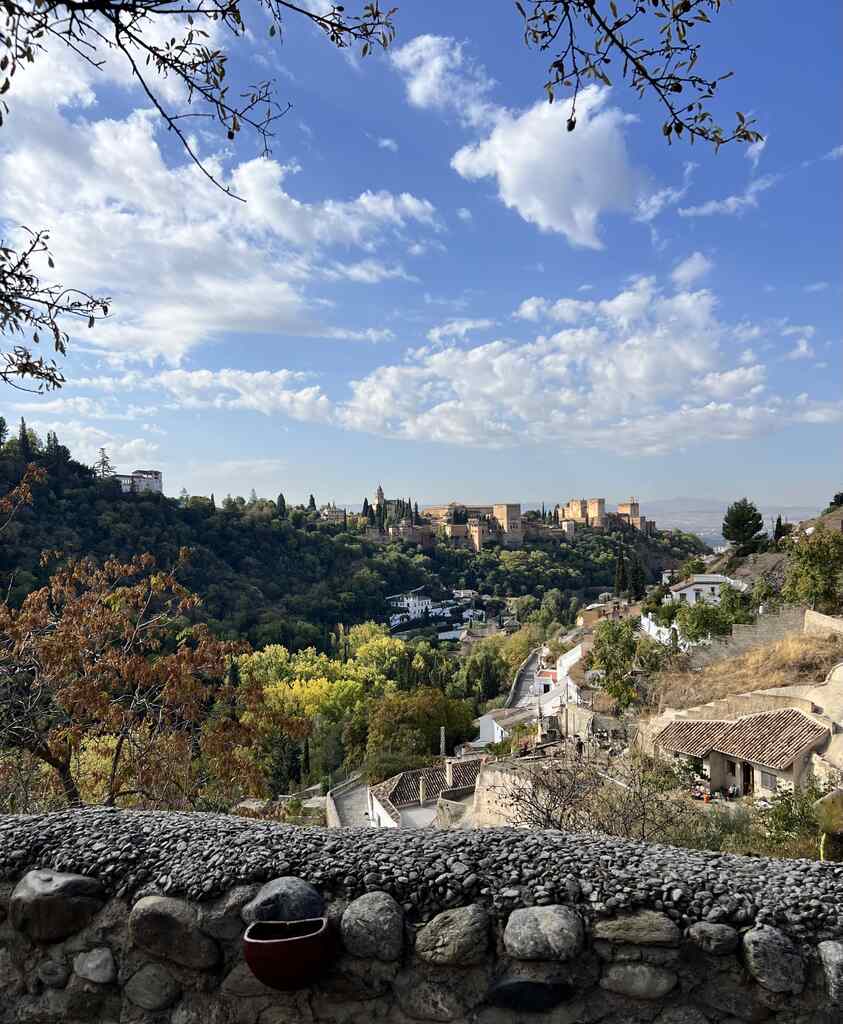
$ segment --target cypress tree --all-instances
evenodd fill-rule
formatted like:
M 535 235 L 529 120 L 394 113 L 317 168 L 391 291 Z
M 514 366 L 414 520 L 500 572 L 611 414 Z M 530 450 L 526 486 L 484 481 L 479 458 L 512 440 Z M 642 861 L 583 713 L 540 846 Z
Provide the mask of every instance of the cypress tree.
M 644 567 L 640 557 L 637 551 L 633 549 L 630 556 L 629 565 L 629 587 L 631 595 L 634 599 L 638 599 L 644 596 L 646 589 L 646 575 Z
M 18 448 L 19 456 L 23 462 L 28 463 L 32 460 L 33 452 L 29 434 L 23 417 L 21 417 L 18 439 Z
M 370 509 L 368 500 L 365 496 L 364 498 L 361 515 L 368 518 Z
M 216 511 L 215 497 L 213 492 L 211 492 L 210 499 L 210 507 L 212 511 Z
M 314 495 L 311 493 L 309 496 L 308 505 L 307 507 L 308 511 L 316 511 L 316 503 Z
M 0 416 L 0 449 L 5 444 L 8 439 L 9 434 L 7 422 L 4 417 Z
M 287 510 L 285 498 L 283 493 L 279 493 L 277 498 L 276 505 L 278 517 L 282 519 L 287 518 Z
M 418 525 L 420 522 L 419 510 L 417 501 L 416 503 L 415 501 L 413 515 L 413 519 L 414 525 Z
M 616 566 L 614 585 L 614 595 L 619 596 L 628 590 L 629 584 L 626 562 L 624 556 L 623 547 L 619 551 Z
M 784 530 L 780 513 L 777 517 L 775 524 L 773 537 L 774 541 L 778 542 L 784 534 Z
M 309 777 L 311 764 L 310 763 L 310 755 L 309 738 L 305 737 L 303 748 L 302 765 L 302 774 L 306 780 Z

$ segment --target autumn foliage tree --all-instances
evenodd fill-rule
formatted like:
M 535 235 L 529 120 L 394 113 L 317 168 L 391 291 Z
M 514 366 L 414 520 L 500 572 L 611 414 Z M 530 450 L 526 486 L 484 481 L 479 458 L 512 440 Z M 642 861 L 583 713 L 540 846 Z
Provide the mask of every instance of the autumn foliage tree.
M 173 572 L 157 570 L 150 555 L 122 563 L 112 559 L 99 566 L 88 560 L 70 562 L 53 574 L 48 585 L 28 595 L 19 609 L 0 605 L 0 748 L 18 753 L 51 770 L 70 806 L 83 803 L 83 788 L 109 806 L 126 799 L 144 806 L 192 807 L 208 785 L 224 789 L 242 785 L 248 760 L 237 755 L 250 738 L 244 717 L 259 704 L 260 687 L 231 684 L 226 669 L 244 646 L 215 639 L 204 626 L 190 624 L 188 616 L 199 600 L 178 582 Z

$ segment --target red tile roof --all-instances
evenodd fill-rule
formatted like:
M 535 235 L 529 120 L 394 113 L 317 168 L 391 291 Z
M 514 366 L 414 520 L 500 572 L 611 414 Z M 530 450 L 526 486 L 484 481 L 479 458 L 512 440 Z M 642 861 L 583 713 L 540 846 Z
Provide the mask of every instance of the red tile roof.
M 819 745 L 829 737 L 830 730 L 799 710 L 792 708 L 741 717 L 733 721 L 676 720 L 670 723 L 659 734 L 656 739 L 660 746 L 678 753 L 701 757 L 713 750 L 724 755 L 778 769 L 788 768 L 800 754 Z

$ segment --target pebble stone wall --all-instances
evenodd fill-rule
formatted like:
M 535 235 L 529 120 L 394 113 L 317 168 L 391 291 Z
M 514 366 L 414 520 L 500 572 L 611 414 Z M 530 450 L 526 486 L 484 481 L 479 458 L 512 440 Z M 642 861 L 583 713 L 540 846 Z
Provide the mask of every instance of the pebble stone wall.
M 552 832 L 494 829 L 452 831 L 294 828 L 217 815 L 88 810 L 0 818 L 0 1023 L 5 1024 L 290 1024 L 435 1021 L 492 1024 L 626 1024 L 639 1021 L 660 1024 L 831 1024 L 843 1021 L 843 865 L 744 858 Z M 242 957 L 241 937 L 249 921 L 327 916 L 338 937 L 338 955 L 313 988 L 278 994 L 254 979 Z

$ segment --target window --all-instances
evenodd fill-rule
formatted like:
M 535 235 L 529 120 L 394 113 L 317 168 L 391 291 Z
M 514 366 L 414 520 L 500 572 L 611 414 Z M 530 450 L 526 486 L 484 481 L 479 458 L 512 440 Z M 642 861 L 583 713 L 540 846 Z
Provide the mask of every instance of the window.
M 773 791 L 777 791 L 777 776 L 772 773 L 762 770 L 761 771 L 761 784 L 762 788 Z
M 682 591 L 684 592 L 680 592 L 679 596 L 680 602 L 684 602 L 687 601 L 687 596 L 686 592 Z
M 737 774 L 735 761 L 731 760 L 726 760 L 726 768 L 727 774 L 735 778 Z
M 716 590 L 714 586 L 710 587 L 710 592 L 711 594 L 715 594 L 716 592 Z

